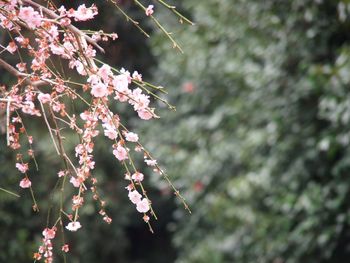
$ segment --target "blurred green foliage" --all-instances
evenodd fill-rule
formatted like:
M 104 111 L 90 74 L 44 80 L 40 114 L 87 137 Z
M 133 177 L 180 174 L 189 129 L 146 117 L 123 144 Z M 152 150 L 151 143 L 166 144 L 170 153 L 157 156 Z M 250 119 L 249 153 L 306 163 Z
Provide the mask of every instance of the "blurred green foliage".
M 145 124 L 144 129 L 148 134 L 147 142 L 182 190 L 194 213 L 189 217 L 180 207 L 174 214 L 179 223 L 168 226 L 174 233 L 174 241 L 180 254 L 177 262 L 272 262 L 276 263 L 319 262 L 348 262 L 350 254 L 350 183 L 349 179 L 350 157 L 349 147 L 350 109 L 350 37 L 350 4 L 346 1 L 298 0 L 291 1 L 271 0 L 262 1 L 228 0 L 212 0 L 204 1 L 189 0 L 181 2 L 192 16 L 196 26 L 178 33 L 178 40 L 183 46 L 185 54 L 180 56 L 175 50 L 169 50 L 169 44 L 160 36 L 153 40 L 154 51 L 159 60 L 159 66 L 154 73 L 156 79 L 170 90 L 168 99 L 177 105 L 177 113 L 161 112 L 162 122 Z M 168 23 L 171 27 L 175 22 L 168 18 Z

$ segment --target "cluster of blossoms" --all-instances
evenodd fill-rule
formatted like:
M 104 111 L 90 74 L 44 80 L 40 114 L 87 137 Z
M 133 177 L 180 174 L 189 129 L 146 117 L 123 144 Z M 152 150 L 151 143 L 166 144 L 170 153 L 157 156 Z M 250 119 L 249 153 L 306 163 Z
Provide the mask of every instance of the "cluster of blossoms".
M 4 52 L 14 55 L 18 54 L 19 61 L 13 66 L 0 58 L 0 66 L 16 77 L 17 82 L 11 86 L 0 85 L 0 109 L 6 111 L 6 136 L 8 146 L 15 151 L 27 146 L 27 156 L 18 153 L 16 167 L 23 176 L 19 183 L 20 188 L 29 189 L 33 200 L 33 210 L 40 211 L 35 199 L 29 172 L 31 160 L 37 167 L 34 151 L 32 147 L 34 139 L 28 133 L 21 116 L 24 115 L 42 118 L 46 125 L 54 148 L 58 156 L 63 159 L 64 167 L 57 174 L 63 189 L 67 180 L 74 192 L 69 210 L 63 201 L 58 206 L 59 216 L 54 226 L 43 230 L 43 241 L 33 258 L 37 260 L 44 258 L 46 262 L 53 262 L 52 241 L 55 237 L 58 225 L 70 231 L 76 231 L 82 227 L 79 221 L 79 210 L 84 204 L 84 194 L 91 190 L 94 200 L 98 201 L 100 208 L 99 213 L 105 222 L 111 223 L 112 219 L 105 212 L 105 201 L 101 200 L 97 188 L 97 181 L 92 172 L 95 168 L 94 153 L 94 139 L 101 134 L 112 141 L 111 148 L 114 157 L 124 168 L 129 200 L 143 216 L 143 220 L 149 225 L 150 216 L 156 217 L 149 198 L 142 184 L 145 176 L 135 166 L 132 154 L 143 153 L 145 164 L 152 168 L 154 172 L 163 175 L 178 196 L 184 200 L 152 156 L 139 141 L 139 137 L 136 133 L 129 131 L 122 121 L 120 115 L 111 110 L 111 105 L 117 103 L 128 103 L 142 121 L 157 118 L 154 108 L 150 107 L 151 101 L 149 94 L 156 96 L 154 92 L 162 91 L 161 88 L 143 81 L 142 76 L 136 71 L 132 73 L 124 69 L 116 69 L 96 59 L 97 50 L 103 52 L 97 41 L 115 40 L 119 37 L 116 33 L 92 32 L 86 33 L 73 26 L 75 22 L 91 20 L 99 13 L 95 5 L 88 7 L 84 4 L 75 9 L 58 8 L 50 3 L 47 8 L 31 0 L 0 0 L 0 27 L 12 34 L 11 41 L 5 46 L 0 45 L 0 55 Z M 62 127 L 69 128 L 79 135 L 79 141 L 75 146 L 75 160 L 66 152 L 62 132 Z M 76 74 L 82 79 L 81 83 L 71 81 L 64 73 L 52 67 L 52 58 L 61 60 L 69 69 L 69 74 Z M 67 101 L 73 102 L 77 100 L 87 107 L 83 112 L 70 112 Z M 152 16 L 154 6 L 150 4 L 147 8 L 142 6 L 147 16 Z M 69 252 L 68 244 L 62 244 L 62 252 Z M 26 60 L 22 59 L 21 53 L 26 53 Z M 31 32 L 32 37 L 28 38 L 26 32 Z M 66 200 L 61 190 L 61 200 Z M 89 102 L 85 99 L 87 95 L 91 96 Z M 22 137 L 26 138 L 27 143 L 23 143 Z

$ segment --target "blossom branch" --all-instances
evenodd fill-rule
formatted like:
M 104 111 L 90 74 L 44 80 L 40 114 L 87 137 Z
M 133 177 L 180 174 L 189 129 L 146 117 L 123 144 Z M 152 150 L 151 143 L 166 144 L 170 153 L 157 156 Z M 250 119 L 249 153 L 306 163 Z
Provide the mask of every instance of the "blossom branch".
M 77 28 L 75 26 L 71 25 L 67 25 L 66 27 L 73 32 L 79 35 L 84 37 L 87 41 L 88 42 L 97 48 L 103 53 L 105 53 L 104 49 L 99 45 L 98 46 L 97 42 Z M 22 0 L 23 2 L 36 7 L 40 9 L 45 13 L 52 18 L 57 20 L 57 19 L 61 18 L 59 16 L 49 9 L 31 0 Z

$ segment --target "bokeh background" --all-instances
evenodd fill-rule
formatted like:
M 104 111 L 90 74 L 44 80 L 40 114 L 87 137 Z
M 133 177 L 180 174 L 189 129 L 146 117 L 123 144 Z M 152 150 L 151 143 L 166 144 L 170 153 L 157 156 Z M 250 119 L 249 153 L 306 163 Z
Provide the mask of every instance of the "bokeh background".
M 133 1 L 118 1 L 124 9 L 153 35 L 147 39 L 106 2 L 99 2 L 100 13 L 97 22 L 85 26 L 117 32 L 120 38 L 116 43 L 104 45 L 107 53 L 103 58 L 112 65 L 142 72 L 145 80 L 166 86 L 169 93 L 165 98 L 178 107 L 175 113 L 158 102 L 160 121 L 141 122 L 125 109 L 119 108 L 133 130 L 137 132 L 186 198 L 192 210 L 191 216 L 182 207 L 163 180 L 149 171 L 148 184 L 159 220 L 154 223 L 155 234 L 151 234 L 126 197 L 122 168 L 117 165 L 106 140 L 97 141 L 96 176 L 99 180 L 99 191 L 107 203 L 107 210 L 113 218 L 113 225 L 106 225 L 97 215 L 98 208 L 90 201 L 82 211 L 83 230 L 67 235 L 71 248 L 67 262 L 198 263 L 266 263 L 342 263 L 350 262 L 350 62 L 350 2 L 346 0 L 197 0 L 169 1 L 195 22 L 195 26 L 181 25 L 169 11 L 156 4 L 154 13 L 183 47 L 184 55 L 171 48 L 171 44 L 141 11 L 134 7 Z M 30 195 L 18 187 L 19 175 L 14 168 L 14 154 L 6 149 L 4 136 L 0 138 L 0 186 L 21 193 L 20 200 L 0 191 L 0 262 L 30 262 L 32 253 L 37 247 L 46 213 L 32 213 Z M 49 207 L 53 198 L 45 194 L 56 184 L 56 173 L 61 167 L 45 134 L 45 126 L 31 121 L 27 127 L 38 139 L 35 146 L 41 170 L 32 174 L 33 184 L 43 211 Z M 0 82 L 11 83 L 11 76 L 0 70 Z M 0 40 L 6 43 L 8 36 L 0 31 Z M 62 262 L 61 254 L 55 262 Z M 72 6 L 83 1 L 73 1 Z

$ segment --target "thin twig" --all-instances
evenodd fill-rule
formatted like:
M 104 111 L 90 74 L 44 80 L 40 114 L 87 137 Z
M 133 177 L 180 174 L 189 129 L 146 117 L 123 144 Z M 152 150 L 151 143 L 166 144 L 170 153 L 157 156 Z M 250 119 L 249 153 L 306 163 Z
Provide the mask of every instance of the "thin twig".
M 0 187 L 0 190 L 9 194 L 15 196 L 19 198 L 20 196 L 19 195 L 15 193 Z
M 6 132 L 7 146 L 10 146 L 9 130 L 10 120 L 10 109 L 11 99 L 8 99 L 7 103 L 6 112 Z
M 45 122 L 48 128 L 51 138 L 55 148 L 58 155 L 61 155 L 56 144 L 54 137 L 52 133 L 51 128 L 47 119 L 45 111 L 43 105 L 41 101 L 39 101 L 43 114 Z

